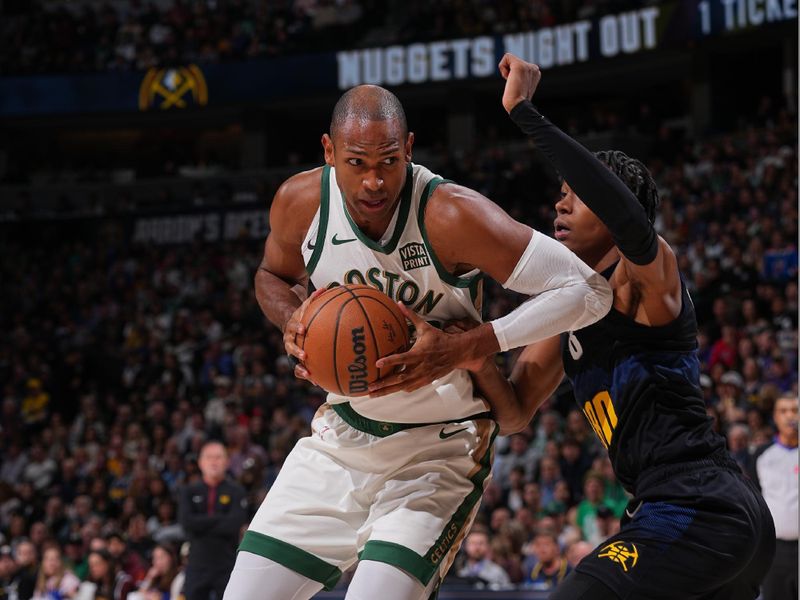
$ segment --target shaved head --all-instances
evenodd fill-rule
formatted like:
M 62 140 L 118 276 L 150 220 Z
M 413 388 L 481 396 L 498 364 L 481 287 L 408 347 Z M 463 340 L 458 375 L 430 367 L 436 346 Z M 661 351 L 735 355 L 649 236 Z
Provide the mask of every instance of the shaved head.
M 408 128 L 404 110 L 398 98 L 391 92 L 382 87 L 371 85 L 361 85 L 352 88 L 343 94 L 334 107 L 330 127 L 330 137 L 334 139 L 344 123 L 350 120 L 367 121 L 383 121 L 396 120 L 401 130 L 401 134 L 405 138 L 408 132 Z

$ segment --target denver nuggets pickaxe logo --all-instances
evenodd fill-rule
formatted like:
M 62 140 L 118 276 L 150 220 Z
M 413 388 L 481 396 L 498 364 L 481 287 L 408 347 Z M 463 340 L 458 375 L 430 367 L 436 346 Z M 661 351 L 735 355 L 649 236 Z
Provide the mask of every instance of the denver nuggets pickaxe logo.
M 621 565 L 625 572 L 635 567 L 638 561 L 638 551 L 634 543 L 626 544 L 625 542 L 615 541 L 602 548 L 598 554 L 599 558 L 607 558 Z
M 154 108 L 166 109 L 175 108 L 185 108 L 190 104 L 203 107 L 208 101 L 208 91 L 206 82 L 201 70 L 194 64 L 187 67 L 165 68 L 152 68 L 148 70 L 140 87 L 139 98 L 139 110 L 146 110 Z

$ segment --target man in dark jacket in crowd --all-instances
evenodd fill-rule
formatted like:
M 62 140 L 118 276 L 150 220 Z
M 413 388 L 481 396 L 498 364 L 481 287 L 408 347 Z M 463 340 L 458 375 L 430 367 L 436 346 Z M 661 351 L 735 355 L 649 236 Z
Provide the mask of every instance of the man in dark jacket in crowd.
M 202 476 L 202 481 L 183 486 L 180 496 L 179 517 L 190 543 L 190 547 L 184 592 L 186 600 L 221 600 L 231 571 L 234 565 L 241 526 L 247 522 L 245 491 L 238 483 L 226 478 L 228 455 L 226 449 L 220 442 L 213 441 L 205 444 L 200 452 L 198 463 Z

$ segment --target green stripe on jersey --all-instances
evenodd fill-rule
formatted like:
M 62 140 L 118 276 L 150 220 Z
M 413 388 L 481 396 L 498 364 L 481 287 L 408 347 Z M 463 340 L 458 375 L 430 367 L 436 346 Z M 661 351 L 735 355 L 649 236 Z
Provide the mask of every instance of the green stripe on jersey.
M 318 229 L 314 247 L 311 258 L 306 266 L 306 270 L 310 278 L 313 273 L 322 255 L 327 229 L 329 213 L 330 172 L 331 167 L 326 164 L 323 168 L 321 183 L 320 208 L 320 215 L 318 225 Z
M 483 274 L 479 273 L 470 278 L 459 277 L 452 274 L 445 268 L 439 260 L 430 242 L 425 225 L 425 212 L 428 200 L 437 187 L 444 183 L 454 183 L 450 180 L 434 177 L 426 186 L 422 194 L 419 205 L 418 218 L 419 229 L 428 252 L 440 278 L 444 282 L 454 287 L 461 288 L 469 288 L 475 285 L 477 280 Z

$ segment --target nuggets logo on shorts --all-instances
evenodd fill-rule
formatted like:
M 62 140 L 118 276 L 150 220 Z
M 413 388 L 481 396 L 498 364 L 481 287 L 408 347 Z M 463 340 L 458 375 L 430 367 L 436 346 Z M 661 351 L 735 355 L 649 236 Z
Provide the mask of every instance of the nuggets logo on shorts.
M 602 548 L 598 555 L 601 558 L 607 558 L 620 564 L 625 572 L 635 567 L 638 561 L 638 551 L 634 543 L 629 544 L 619 541 L 615 541 Z

